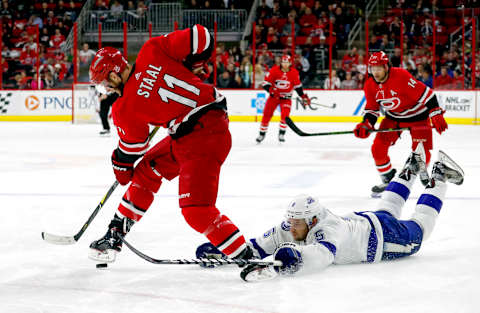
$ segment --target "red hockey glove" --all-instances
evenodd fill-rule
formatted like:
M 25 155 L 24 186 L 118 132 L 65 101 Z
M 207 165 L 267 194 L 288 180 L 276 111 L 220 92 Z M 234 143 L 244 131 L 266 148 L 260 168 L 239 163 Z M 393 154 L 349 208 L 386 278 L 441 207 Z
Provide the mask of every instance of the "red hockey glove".
M 431 119 L 433 125 L 437 132 L 440 134 L 448 128 L 448 125 L 443 116 L 444 112 L 440 107 L 437 107 L 430 110 L 429 116 Z
M 272 86 L 271 88 L 270 86 L 269 93 L 271 97 L 278 98 L 279 96 L 279 90 L 275 87 Z
M 117 150 L 114 150 L 111 157 L 113 170 L 117 180 L 121 185 L 125 185 L 129 183 L 131 180 L 133 176 L 133 167 L 134 163 L 120 161 L 117 154 Z
M 367 138 L 370 134 L 372 130 L 374 130 L 373 126 L 370 123 L 367 119 L 362 122 L 356 125 L 356 126 L 354 130 L 354 135 L 359 138 Z
M 307 94 L 303 94 L 301 97 L 302 101 L 304 106 L 310 106 L 311 102 L 311 100 L 308 96 Z

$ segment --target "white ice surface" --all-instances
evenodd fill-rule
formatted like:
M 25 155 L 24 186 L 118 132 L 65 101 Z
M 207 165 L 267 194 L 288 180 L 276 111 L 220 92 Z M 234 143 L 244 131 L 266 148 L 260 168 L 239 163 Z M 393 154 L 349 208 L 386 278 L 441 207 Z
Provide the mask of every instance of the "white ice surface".
M 125 248 L 108 270 L 97 270 L 94 263 L 87 258 L 89 243 L 103 235 L 125 189 L 118 188 L 78 243 L 70 246 L 54 246 L 43 241 L 40 235 L 42 231 L 71 236 L 78 231 L 115 179 L 109 161 L 111 151 L 116 145 L 116 137 L 102 138 L 98 136 L 99 125 L 71 125 L 67 123 L 0 123 L 0 313 L 59 313 L 242 312 L 363 312 L 367 313 L 386 312 L 480 312 L 480 187 L 480 127 L 451 125 L 443 136 L 434 135 L 435 149 L 442 149 L 462 166 L 467 174 L 463 186 L 450 186 L 436 227 L 431 237 L 414 256 L 391 262 L 334 266 L 318 273 L 288 278 L 281 277 L 264 283 L 246 284 L 239 277 L 239 269 L 233 266 L 210 270 L 188 265 L 153 265 L 142 260 Z M 372 138 L 361 140 L 349 135 L 301 138 L 289 130 L 286 143 L 281 146 L 277 143 L 277 124 L 273 122 L 264 144 L 254 145 L 259 124 L 247 123 L 232 123 L 233 148 L 222 170 L 217 207 L 238 225 L 248 239 L 259 235 L 281 220 L 284 206 L 297 193 L 311 193 L 319 196 L 325 205 L 336 213 L 373 209 L 377 200 L 369 198 L 370 187 L 380 182 L 369 152 Z M 128 238 L 140 250 L 157 258 L 193 258 L 196 246 L 206 240 L 185 223 L 178 207 L 177 194 L 178 180 L 163 184 L 151 208 L 142 221 L 134 227 Z M 399 169 L 409 154 L 410 137 L 406 134 L 391 150 L 392 163 Z M 351 130 L 354 124 L 298 124 L 307 131 Z M 418 181 L 402 215 L 406 219 L 412 214 L 415 202 L 423 188 Z

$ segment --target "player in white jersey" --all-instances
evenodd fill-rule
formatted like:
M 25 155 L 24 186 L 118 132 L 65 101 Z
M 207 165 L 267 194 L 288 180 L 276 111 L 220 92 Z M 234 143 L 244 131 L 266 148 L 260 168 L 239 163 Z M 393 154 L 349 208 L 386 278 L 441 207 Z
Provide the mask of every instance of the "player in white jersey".
M 417 202 L 413 216 L 407 220 L 400 220 L 400 215 L 417 175 L 421 171 L 427 175 L 424 159 L 418 151 L 412 152 L 400 174 L 391 181 L 382 196 L 377 210 L 373 211 L 353 212 L 345 216 L 339 216 L 334 214 L 320 204 L 316 198 L 306 195 L 297 196 L 289 205 L 286 212 L 286 218 L 281 224 L 274 227 L 261 236 L 250 240 L 250 244 L 256 256 L 262 259 L 272 255 L 274 259 L 282 261 L 283 266 L 272 268 L 252 264 L 242 271 L 241 276 L 245 281 L 259 280 L 273 277 L 279 274 L 294 274 L 302 268 L 316 271 L 321 270 L 331 264 L 342 264 L 368 262 L 376 262 L 404 257 L 415 253 L 420 249 L 422 242 L 430 236 L 443 204 L 446 190 L 446 181 L 459 185 L 463 183 L 464 172 L 454 161 L 440 150 L 439 159 L 433 166 L 430 182 Z M 218 257 L 222 254 L 210 244 L 203 244 L 197 248 L 197 257 Z

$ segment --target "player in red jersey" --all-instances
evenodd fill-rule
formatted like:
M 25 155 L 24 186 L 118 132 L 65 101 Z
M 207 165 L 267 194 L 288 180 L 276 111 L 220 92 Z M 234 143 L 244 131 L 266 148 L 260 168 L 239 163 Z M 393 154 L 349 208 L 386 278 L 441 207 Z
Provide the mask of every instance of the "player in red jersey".
M 153 202 L 155 193 L 159 190 L 163 178 L 170 180 L 179 176 L 179 206 L 186 221 L 192 228 L 206 236 L 210 242 L 232 258 L 250 258 L 252 254 L 239 230 L 227 216 L 221 214 L 215 206 L 218 188 L 220 169 L 231 148 L 231 135 L 228 128 L 229 122 L 226 109 L 226 100 L 212 85 L 204 83 L 207 66 L 206 61 L 212 56 L 213 38 L 205 27 L 196 25 L 190 28 L 148 40 L 139 51 L 135 65 L 128 64 L 119 51 L 109 47 L 99 50 L 93 60 L 90 69 L 90 78 L 93 83 L 105 85 L 120 95 L 112 107 L 112 115 L 120 140 L 111 157 L 116 178 L 121 185 L 130 184 L 122 200 L 105 236 L 90 245 L 90 258 L 102 262 L 113 262 L 117 252 L 121 251 L 122 244 L 117 234 L 126 235 L 134 223 L 140 220 Z M 149 125 L 167 127 L 169 135 L 149 150 Z M 141 161 L 134 165 L 143 155 Z
M 310 105 L 310 98 L 303 92 L 302 84 L 301 84 L 298 71 L 292 66 L 292 58 L 288 55 L 284 55 L 281 60 L 281 66 L 273 66 L 262 84 L 263 87 L 270 95 L 266 102 L 261 123 L 259 136 L 256 139 L 257 143 L 261 143 L 264 139 L 267 131 L 269 123 L 277 106 L 280 105 L 281 111 L 281 118 L 279 128 L 279 141 L 284 143 L 287 124 L 286 126 L 285 118 L 290 115 L 292 93 L 294 89 L 302 99 L 304 105 Z
M 355 136 L 361 138 L 367 138 L 373 129 L 381 110 L 385 111 L 385 116 L 378 129 L 409 127 L 412 140 L 412 150 L 416 150 L 418 143 L 423 143 L 425 151 L 427 165 L 431 155 L 430 150 L 433 148 L 431 122 L 439 135 L 449 127 L 443 116 L 444 111 L 439 106 L 436 96 L 430 88 L 414 78 L 409 72 L 401 68 L 390 67 L 387 55 L 383 51 L 373 53 L 370 57 L 368 62 L 370 74 L 364 86 L 366 101 L 363 121 L 357 125 L 354 131 Z M 384 132 L 376 134 L 371 150 L 378 171 L 383 183 L 372 188 L 374 194 L 382 193 L 397 171 L 392 167 L 388 153 L 389 147 L 395 144 L 402 132 Z

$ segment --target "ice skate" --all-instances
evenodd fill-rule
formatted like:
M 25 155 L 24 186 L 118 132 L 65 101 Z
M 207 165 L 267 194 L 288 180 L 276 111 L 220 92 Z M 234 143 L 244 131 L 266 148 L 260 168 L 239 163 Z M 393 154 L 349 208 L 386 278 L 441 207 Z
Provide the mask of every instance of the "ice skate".
M 263 132 L 261 130 L 257 138 L 256 139 L 257 144 L 260 144 L 265 138 L 266 132 Z
M 457 185 L 461 185 L 464 180 L 464 172 L 461 167 L 442 151 L 440 150 L 438 155 L 440 159 L 434 163 L 431 176 L 432 176 L 430 186 L 434 186 L 436 181 L 449 182 Z
M 116 258 L 116 254 L 121 251 L 122 247 L 122 242 L 118 235 L 120 232 L 124 237 L 134 223 L 134 221 L 127 218 L 121 218 L 115 215 L 110 224 L 107 233 L 103 237 L 98 240 L 94 241 L 90 244 L 89 258 L 95 261 L 105 263 L 110 263 L 114 262 Z
M 396 171 L 396 169 L 392 169 L 392 170 L 385 174 L 382 174 L 381 176 L 382 182 L 383 183 L 372 187 L 371 192 L 372 190 L 372 194 L 371 197 L 375 198 L 379 198 L 381 195 L 381 194 L 386 188 L 391 180 L 395 177 Z
M 425 187 L 429 183 L 430 179 L 429 175 L 427 171 L 425 160 L 425 153 L 423 148 L 423 144 L 420 143 L 415 151 L 412 152 L 406 162 L 404 167 L 401 172 L 399 176 L 400 177 L 406 180 L 410 180 L 411 175 L 419 175 L 422 183 Z
M 99 132 L 99 135 L 102 136 L 110 136 L 110 130 L 103 130 Z
M 285 135 L 286 131 L 284 130 L 279 130 L 279 133 L 278 138 L 280 143 L 284 143 L 285 141 Z

